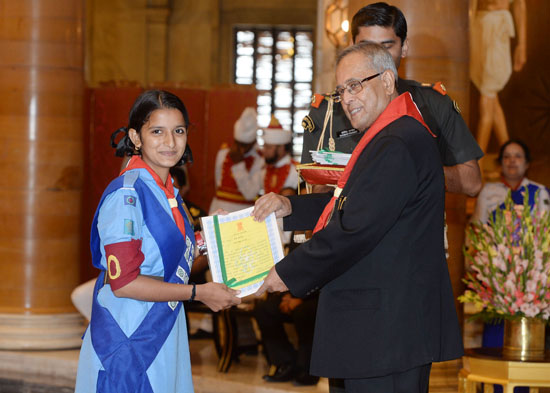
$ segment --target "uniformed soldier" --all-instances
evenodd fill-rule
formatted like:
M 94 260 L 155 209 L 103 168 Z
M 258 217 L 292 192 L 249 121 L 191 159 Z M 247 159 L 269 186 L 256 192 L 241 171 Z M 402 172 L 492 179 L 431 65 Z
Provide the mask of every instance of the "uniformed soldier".
M 217 153 L 215 164 L 215 171 L 216 193 L 210 205 L 209 214 L 213 213 L 222 208 L 228 212 L 232 212 L 252 206 L 260 190 L 261 186 L 259 175 L 263 166 L 263 159 L 258 153 L 256 146 L 256 137 L 258 128 L 256 110 L 248 106 L 234 125 L 234 140 L 231 146 L 224 145 Z
M 398 93 L 410 92 L 425 121 L 433 133 L 437 135 L 437 142 L 444 168 L 446 187 L 449 192 L 455 192 L 475 196 L 481 188 L 481 175 L 477 160 L 484 156 L 482 152 L 463 119 L 457 103 L 448 96 L 444 86 L 439 82 L 435 84 L 422 84 L 412 80 L 406 80 L 399 78 L 397 84 Z M 384 3 L 375 3 L 364 7 L 355 14 L 352 21 L 352 35 L 354 43 L 365 41 L 381 44 L 390 52 L 398 69 L 401 58 L 406 57 L 408 50 L 407 28 L 405 17 L 398 8 Z M 335 95 L 334 94 L 322 95 L 317 94 L 313 96 L 310 113 L 303 119 L 304 139 L 301 163 L 313 162 L 309 150 L 317 150 L 328 108 L 332 106 L 332 133 L 328 122 L 321 147 L 330 148 L 330 138 L 334 140 L 334 150 L 350 154 L 362 135 L 352 127 Z

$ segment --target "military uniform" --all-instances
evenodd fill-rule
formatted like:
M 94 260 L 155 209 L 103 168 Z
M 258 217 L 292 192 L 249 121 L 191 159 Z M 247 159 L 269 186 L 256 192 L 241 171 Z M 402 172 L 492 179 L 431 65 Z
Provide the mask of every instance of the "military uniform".
M 426 123 L 435 135 L 443 165 L 452 166 L 483 157 L 483 153 L 461 116 L 457 103 L 448 96 L 444 87 L 440 82 L 433 85 L 420 83 L 412 80 L 399 79 L 397 89 L 399 94 L 410 92 Z M 302 123 L 304 130 L 304 141 L 301 162 L 306 163 L 312 162 L 309 150 L 317 150 L 319 139 L 322 132 L 326 112 L 329 105 L 329 99 L 321 95 L 317 94 L 313 96 L 310 112 L 304 119 Z M 344 112 L 341 103 L 333 103 L 332 136 L 334 138 L 336 151 L 351 153 L 363 134 L 354 129 Z M 324 137 L 322 147 L 328 149 L 330 134 L 328 125 Z

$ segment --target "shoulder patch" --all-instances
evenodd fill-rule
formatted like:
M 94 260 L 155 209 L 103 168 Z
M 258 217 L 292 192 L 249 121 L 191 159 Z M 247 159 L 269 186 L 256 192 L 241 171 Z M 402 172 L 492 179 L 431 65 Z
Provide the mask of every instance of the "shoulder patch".
M 131 235 L 129 236 L 133 236 L 135 235 L 134 228 L 134 221 L 130 219 L 124 219 L 124 234 Z
M 432 86 L 433 89 L 443 95 L 446 95 L 447 93 L 445 86 L 439 81 Z
M 136 198 L 132 195 L 124 195 L 124 205 L 127 205 L 136 206 Z
M 317 94 L 317 93 L 313 95 L 311 101 L 311 106 L 315 108 L 319 108 L 319 107 L 322 102 L 324 98 L 325 97 L 321 94 Z
M 312 118 L 308 115 L 304 117 L 301 124 L 305 131 L 307 131 L 311 133 L 315 128 L 314 122 L 313 122 Z

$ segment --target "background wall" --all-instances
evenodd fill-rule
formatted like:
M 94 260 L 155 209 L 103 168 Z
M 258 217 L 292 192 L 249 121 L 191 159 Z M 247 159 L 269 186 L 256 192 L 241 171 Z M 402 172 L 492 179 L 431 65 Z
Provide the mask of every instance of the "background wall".
M 105 81 L 135 81 L 142 85 L 167 81 L 193 87 L 208 87 L 213 85 L 231 83 L 233 68 L 233 25 L 291 25 L 316 26 L 317 0 L 281 0 L 277 1 L 229 0 L 87 0 L 87 21 L 86 38 L 87 46 L 86 79 L 89 86 L 96 86 Z

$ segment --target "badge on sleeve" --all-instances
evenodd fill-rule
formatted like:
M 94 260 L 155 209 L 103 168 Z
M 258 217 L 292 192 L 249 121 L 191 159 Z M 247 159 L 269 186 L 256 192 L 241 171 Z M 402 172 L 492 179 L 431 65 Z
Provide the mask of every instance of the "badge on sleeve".
M 315 128 L 314 122 L 313 122 L 312 118 L 308 115 L 304 117 L 302 121 L 302 127 L 303 127 L 305 131 L 307 131 L 311 133 Z
M 110 280 L 114 280 L 120 277 L 121 273 L 121 269 L 119 261 L 115 255 L 109 255 L 108 259 L 107 260 L 108 273 Z
M 134 231 L 134 224 L 133 220 L 128 219 L 124 219 L 124 234 L 128 234 L 129 235 L 134 236 L 135 232 Z
M 134 196 L 130 195 L 125 195 L 124 198 L 124 205 L 130 205 L 135 207 L 136 205 L 136 199 Z

